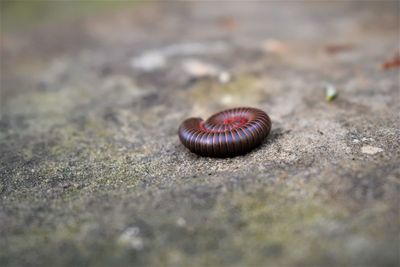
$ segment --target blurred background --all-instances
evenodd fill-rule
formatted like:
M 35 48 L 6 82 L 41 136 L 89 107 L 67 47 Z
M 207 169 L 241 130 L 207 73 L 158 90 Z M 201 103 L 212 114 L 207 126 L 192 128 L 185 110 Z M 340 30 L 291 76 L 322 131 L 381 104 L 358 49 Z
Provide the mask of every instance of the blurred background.
M 399 266 L 399 257 L 399 114 L 400 18 L 398 1 L 94 1 L 86 0 L 35 1 L 1 0 L 0 145 L 0 266 L 354 266 Z M 183 120 L 192 116 L 206 118 L 218 111 L 239 106 L 256 107 L 266 111 L 272 119 L 272 133 L 261 146 L 247 155 L 226 159 L 201 158 L 191 153 L 179 142 L 176 131 Z

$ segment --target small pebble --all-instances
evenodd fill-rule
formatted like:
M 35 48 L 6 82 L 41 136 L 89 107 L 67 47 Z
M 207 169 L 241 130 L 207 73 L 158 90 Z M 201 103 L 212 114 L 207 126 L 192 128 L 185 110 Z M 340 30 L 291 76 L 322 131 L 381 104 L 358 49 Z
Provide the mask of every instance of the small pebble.
M 137 227 L 129 227 L 119 236 L 118 240 L 118 244 L 125 246 L 131 247 L 132 249 L 139 250 L 143 249 L 144 245 L 143 239 L 139 236 L 141 230 Z
M 176 222 L 177 226 L 182 227 L 186 226 L 186 220 L 184 218 L 180 217 L 181 218 L 178 218 Z
M 371 145 L 366 145 L 361 148 L 361 152 L 365 154 L 373 155 L 384 151 L 384 150 L 378 147 L 370 146 Z
M 200 78 L 212 76 L 217 76 L 218 72 L 219 72 L 219 68 L 211 64 L 201 61 L 194 59 L 188 59 L 183 62 L 183 67 L 184 71 L 192 77 L 195 78 Z
M 195 59 L 186 59 L 183 63 L 183 70 L 192 78 L 198 79 L 202 78 L 211 77 L 218 80 L 221 84 L 224 84 L 230 82 L 232 78 L 232 75 L 228 72 L 223 70 L 219 67 L 215 65 L 208 63 Z
M 218 78 L 219 82 L 222 84 L 228 83 L 231 79 L 231 74 L 229 72 L 223 71 L 219 73 Z
M 155 52 L 150 52 L 142 55 L 136 58 L 133 58 L 130 63 L 132 68 L 138 69 L 145 72 L 151 72 L 160 69 L 164 68 L 166 65 L 166 59 L 163 54 Z
M 287 45 L 284 43 L 278 40 L 272 39 L 266 39 L 262 44 L 262 50 L 267 53 L 280 54 L 280 55 L 288 53 L 289 49 Z

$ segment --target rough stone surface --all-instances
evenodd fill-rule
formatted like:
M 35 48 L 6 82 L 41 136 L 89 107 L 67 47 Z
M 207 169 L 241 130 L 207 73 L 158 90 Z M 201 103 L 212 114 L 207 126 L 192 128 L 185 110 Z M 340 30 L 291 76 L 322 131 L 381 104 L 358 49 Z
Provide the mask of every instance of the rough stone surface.
M 399 50 L 399 2 L 277 1 L 243 3 L 238 1 L 229 3 L 203 2 L 174 2 L 145 4 L 72 19 L 54 19 L 11 31 L 2 22 L 1 43 L 0 198 L 0 266 L 6 266 L 361 266 L 399 266 L 399 189 L 400 185 L 399 96 L 399 69 L 382 70 L 381 65 Z M 272 118 L 273 130 L 262 146 L 246 155 L 227 159 L 202 158 L 190 153 L 178 142 L 177 129 L 181 121 L 190 116 L 206 117 L 217 111 L 234 106 L 253 106 L 265 110 Z M 232 78 L 222 83 L 214 77 L 192 77 L 183 69 L 186 60 L 198 60 L 230 74 Z M 335 87 L 339 95 L 331 102 L 325 102 L 325 83 Z M 156 53 L 143 70 L 131 64 L 149 53 Z M 362 153 L 362 147 L 377 147 L 380 153 Z M 159 62 L 156 68 L 147 67 Z

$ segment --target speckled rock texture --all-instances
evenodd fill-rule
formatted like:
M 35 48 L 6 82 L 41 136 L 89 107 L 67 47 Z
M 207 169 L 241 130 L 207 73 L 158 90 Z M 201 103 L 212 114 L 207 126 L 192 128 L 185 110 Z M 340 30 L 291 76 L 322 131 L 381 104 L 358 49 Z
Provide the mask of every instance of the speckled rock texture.
M 168 2 L 142 3 L 74 18 L 68 17 L 56 18 L 16 29 L 7 28 L 8 20 L 2 21 L 1 44 L 0 196 L 0 266 L 364 266 L 399 266 L 400 113 L 399 68 L 382 69 L 382 64 L 395 56 L 399 49 L 399 1 L 329 1 L 201 2 Z M 272 133 L 260 147 L 245 155 L 226 159 L 203 158 L 191 153 L 178 141 L 177 130 L 183 119 L 193 116 L 206 118 L 217 111 L 236 106 L 252 106 L 266 111 L 272 119 Z M 339 93 L 331 103 L 324 100 L 327 83 Z

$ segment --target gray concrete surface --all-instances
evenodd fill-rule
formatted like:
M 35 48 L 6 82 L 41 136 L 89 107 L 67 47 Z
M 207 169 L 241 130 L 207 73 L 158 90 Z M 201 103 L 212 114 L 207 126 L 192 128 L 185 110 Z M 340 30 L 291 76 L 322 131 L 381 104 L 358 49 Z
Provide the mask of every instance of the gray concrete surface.
M 399 50 L 399 2 L 280 1 L 260 2 L 170 2 L 147 3 L 77 18 L 52 19 L 17 30 L 8 30 L 3 22 L 1 37 L 0 204 L 0 266 L 399 266 L 399 187 L 400 183 L 399 132 L 399 68 L 382 70 L 381 65 Z M 190 116 L 206 117 L 217 111 L 234 106 L 253 106 L 265 110 L 273 120 L 272 132 L 262 146 L 246 155 L 228 159 L 202 158 L 190 153 L 178 140 L 177 129 L 181 121 Z M 198 77 L 204 70 L 199 67 L 187 70 L 188 59 L 232 75 L 222 83 L 215 77 Z M 325 84 L 334 85 L 339 95 L 331 102 L 325 102 Z

